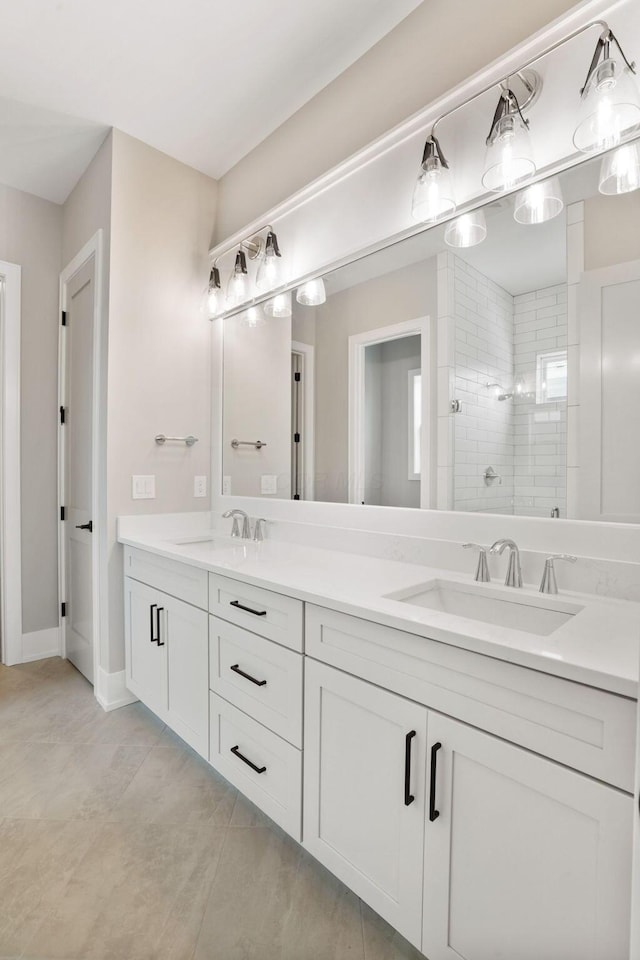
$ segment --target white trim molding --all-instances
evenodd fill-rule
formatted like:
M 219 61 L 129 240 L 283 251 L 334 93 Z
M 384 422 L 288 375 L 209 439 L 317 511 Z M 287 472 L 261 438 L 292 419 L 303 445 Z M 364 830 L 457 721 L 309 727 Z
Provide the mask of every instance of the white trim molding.
M 92 409 L 92 515 L 93 524 L 92 547 L 93 577 L 92 604 L 93 626 L 93 675 L 94 692 L 99 701 L 97 683 L 102 644 L 108 636 L 107 508 L 106 502 L 106 429 L 107 347 L 107 294 L 105 280 L 105 255 L 103 230 L 99 229 L 64 269 L 60 276 L 60 311 L 67 310 L 67 291 L 70 281 L 86 263 L 95 259 L 94 296 L 93 381 Z M 59 403 L 63 407 L 65 395 L 65 328 L 61 326 L 59 346 Z M 64 504 L 64 432 L 58 427 L 58 483 L 59 503 Z M 59 522 L 59 601 L 65 600 L 65 586 L 64 526 Z M 61 654 L 65 655 L 64 619 L 60 618 Z
M 131 693 L 126 687 L 125 670 L 113 673 L 108 673 L 98 664 L 96 671 L 96 681 L 94 692 L 98 702 L 107 713 L 114 710 L 138 701 L 138 697 Z
M 291 347 L 292 353 L 301 355 L 303 366 L 302 376 L 303 396 L 303 423 L 302 446 L 303 476 L 302 499 L 313 500 L 315 495 L 315 346 L 297 341 L 292 341 Z
M 58 657 L 60 653 L 60 632 L 58 627 L 54 627 L 32 632 L 22 635 L 22 653 L 21 662 L 25 663 L 53 657 Z
M 21 296 L 21 266 L 0 261 L 0 276 L 3 281 L 3 298 L 0 331 L 1 372 L 0 376 L 2 400 L 0 434 L 2 473 L 0 484 L 0 623 L 2 650 L 2 662 L 8 666 L 23 661 L 21 550 L 21 457 L 20 429 L 21 417 L 20 376 Z

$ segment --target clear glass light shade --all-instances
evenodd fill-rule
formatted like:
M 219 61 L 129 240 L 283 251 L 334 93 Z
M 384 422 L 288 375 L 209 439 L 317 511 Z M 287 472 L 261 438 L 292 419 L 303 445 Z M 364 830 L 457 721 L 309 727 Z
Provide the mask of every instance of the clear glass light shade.
M 518 193 L 515 198 L 514 217 L 517 222 L 524 224 L 540 224 L 552 219 L 562 212 L 564 204 L 560 183 L 557 177 L 553 177 L 548 180 L 531 185 Z
M 224 309 L 224 296 L 221 287 L 209 286 L 207 293 L 207 312 L 210 319 L 212 319 L 219 315 Z
M 307 282 L 297 289 L 296 295 L 296 299 L 298 303 L 308 306 L 316 306 L 326 302 L 326 293 L 323 279 L 320 277 Z
M 640 129 L 640 97 L 636 79 L 620 59 L 606 59 L 597 67 L 587 85 L 581 98 L 578 122 L 573 135 L 573 142 L 577 149 L 586 153 L 596 152 L 617 146 L 626 137 Z
M 243 313 L 241 315 L 241 323 L 245 326 L 254 329 L 265 324 L 265 318 L 262 309 L 258 306 L 252 306 Z
M 444 238 L 446 243 L 450 246 L 458 248 L 472 247 L 480 243 L 486 238 L 487 230 L 485 216 L 483 210 L 479 210 L 463 214 L 453 220 L 447 225 Z
M 249 280 L 247 274 L 239 272 L 233 272 L 230 277 L 227 289 L 227 294 L 226 301 L 228 306 L 234 306 L 240 304 L 249 298 Z
M 264 311 L 267 316 L 278 318 L 287 318 L 292 316 L 292 303 L 291 292 L 288 291 L 277 295 L 264 304 Z
M 628 193 L 640 188 L 640 148 L 637 142 L 623 145 L 603 158 L 600 174 L 599 185 L 599 191 L 606 195 L 618 195 Z
M 261 260 L 256 276 L 256 287 L 260 290 L 268 291 L 278 286 L 282 283 L 282 259 L 278 256 L 272 248 L 268 247 L 265 252 Z
M 482 183 L 489 190 L 495 192 L 512 189 L 525 181 L 535 174 L 536 169 L 528 128 L 518 114 L 508 113 L 498 121 L 493 135 L 487 147 Z
M 443 166 L 438 156 L 431 156 L 421 167 L 414 191 L 412 205 L 412 217 L 419 222 L 435 222 L 453 213 L 456 208 L 452 180 L 449 169 Z

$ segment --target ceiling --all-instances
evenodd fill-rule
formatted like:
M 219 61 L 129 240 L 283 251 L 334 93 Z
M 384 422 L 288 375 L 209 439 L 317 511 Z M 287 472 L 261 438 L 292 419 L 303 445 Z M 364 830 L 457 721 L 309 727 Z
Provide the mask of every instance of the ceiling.
M 225 172 L 363 54 L 419 5 L 421 0 L 241 0 L 69 0 L 24 0 L 4 4 L 0 43 L 0 182 L 63 203 L 112 125 L 216 179 Z

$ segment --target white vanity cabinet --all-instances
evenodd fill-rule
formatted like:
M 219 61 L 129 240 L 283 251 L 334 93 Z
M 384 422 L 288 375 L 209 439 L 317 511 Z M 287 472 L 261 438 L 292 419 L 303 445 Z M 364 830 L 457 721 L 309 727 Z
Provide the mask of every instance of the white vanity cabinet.
M 486 960 L 490 957 L 516 957 L 520 960 L 624 960 L 629 957 L 632 798 L 603 784 L 452 719 L 429 712 L 428 767 L 433 756 L 433 782 L 429 768 L 429 798 L 426 824 L 422 952 L 431 960 Z
M 418 948 L 421 942 L 423 848 L 426 798 L 425 773 L 427 710 L 422 706 L 315 661 L 307 660 L 305 694 L 304 846 Z
M 132 692 L 202 756 L 208 757 L 209 727 L 208 694 L 206 679 L 208 672 L 208 612 L 181 598 L 185 596 L 206 606 L 207 588 L 207 575 L 205 571 L 137 550 L 126 550 L 125 557 L 125 650 L 127 688 Z M 139 577 L 144 577 L 146 582 L 140 582 Z

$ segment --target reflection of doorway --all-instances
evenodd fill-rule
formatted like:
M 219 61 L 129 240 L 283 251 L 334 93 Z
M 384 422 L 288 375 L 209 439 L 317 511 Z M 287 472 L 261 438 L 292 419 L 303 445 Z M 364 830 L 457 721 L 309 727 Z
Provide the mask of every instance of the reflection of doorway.
M 315 492 L 314 457 L 315 444 L 314 383 L 314 346 L 293 340 L 291 350 L 292 354 L 291 361 L 292 392 L 291 411 L 292 448 L 291 453 L 291 498 L 301 500 L 313 500 Z
M 430 506 L 430 375 L 429 320 L 423 318 L 361 333 L 349 338 L 349 502 L 424 508 Z

